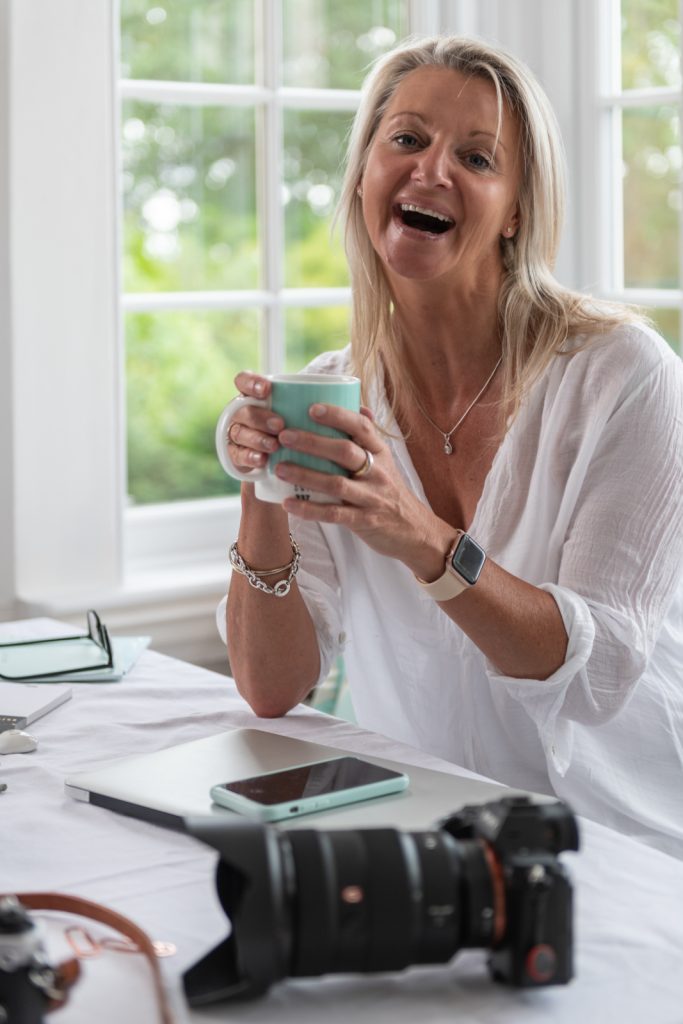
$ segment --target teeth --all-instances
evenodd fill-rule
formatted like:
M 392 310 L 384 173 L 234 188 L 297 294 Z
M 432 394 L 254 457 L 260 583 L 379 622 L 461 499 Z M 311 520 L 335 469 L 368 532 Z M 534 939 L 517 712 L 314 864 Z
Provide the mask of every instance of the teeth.
M 414 212 L 429 216 L 445 223 L 454 223 L 451 218 L 437 212 L 436 211 L 413 204 L 403 203 L 400 206 L 401 210 L 405 212 Z

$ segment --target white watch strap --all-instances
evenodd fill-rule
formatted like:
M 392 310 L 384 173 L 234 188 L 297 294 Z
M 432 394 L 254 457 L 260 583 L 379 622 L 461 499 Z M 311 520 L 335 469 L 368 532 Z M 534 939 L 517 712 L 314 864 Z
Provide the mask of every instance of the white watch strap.
M 444 573 L 433 582 L 428 582 L 416 576 L 418 582 L 426 593 L 436 601 L 442 601 L 449 600 L 469 588 L 469 584 L 455 572 L 451 564 L 451 559 L 465 531 L 459 530 L 446 556 Z

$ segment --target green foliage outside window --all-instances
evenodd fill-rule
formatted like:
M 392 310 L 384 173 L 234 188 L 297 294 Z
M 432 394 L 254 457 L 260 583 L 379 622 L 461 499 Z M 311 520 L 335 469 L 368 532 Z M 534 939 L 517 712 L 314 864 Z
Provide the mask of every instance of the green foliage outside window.
M 681 155 L 680 118 L 677 106 L 654 104 L 650 106 L 625 109 L 622 115 L 624 194 L 624 283 L 626 287 L 676 289 L 680 287 L 679 244 L 681 200 Z M 679 0 L 622 0 L 622 88 L 626 90 L 665 87 L 679 89 L 681 84 Z M 680 348 L 680 317 L 677 310 L 651 310 L 651 314 L 658 328 L 674 348 Z
M 240 291 L 262 287 L 260 240 L 263 236 L 257 210 L 257 110 L 251 106 L 186 106 L 125 100 L 122 105 L 123 283 L 125 293 Z M 144 503 L 207 497 L 235 492 L 238 486 L 220 470 L 213 448 L 214 426 L 221 408 L 234 394 L 233 378 L 240 368 L 260 369 L 263 323 L 258 313 L 224 313 L 188 310 L 125 315 L 128 437 L 128 485 L 131 502 Z M 123 78 L 240 85 L 255 83 L 256 4 L 251 0 L 121 0 L 121 74 Z M 284 110 L 283 195 L 285 233 L 284 274 L 286 288 L 346 287 L 348 276 L 340 238 L 331 238 L 331 215 L 338 199 L 342 160 L 352 114 L 338 111 Z M 407 0 L 283 0 L 283 85 L 357 90 L 369 63 L 407 32 Z M 286 367 L 297 371 L 321 351 L 346 344 L 348 310 L 323 307 L 285 311 Z

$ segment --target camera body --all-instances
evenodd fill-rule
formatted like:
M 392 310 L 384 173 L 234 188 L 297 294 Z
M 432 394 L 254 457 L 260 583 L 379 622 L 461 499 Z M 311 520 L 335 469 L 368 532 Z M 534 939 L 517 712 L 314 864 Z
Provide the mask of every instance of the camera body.
M 54 984 L 55 972 L 46 959 L 41 933 L 38 926 L 15 896 L 8 895 L 0 898 L 0 1024 L 42 1024 L 50 999 L 50 992 Z
M 433 830 L 409 834 L 393 828 L 349 830 L 282 830 L 250 821 L 227 823 L 217 818 L 187 819 L 186 830 L 220 852 L 215 878 L 219 898 L 232 927 L 229 937 L 183 975 L 187 1001 L 195 1007 L 224 999 L 253 998 L 286 976 L 315 976 L 329 973 L 401 970 L 412 964 L 447 963 L 462 948 L 487 948 L 489 969 L 494 980 L 511 986 L 532 987 L 566 983 L 573 977 L 572 886 L 558 855 L 565 850 L 578 850 L 578 829 L 572 812 L 561 801 L 537 803 L 522 795 L 468 807 L 440 821 Z
M 460 842 L 479 841 L 488 852 L 494 929 L 480 944 L 490 946 L 488 965 L 494 980 L 517 987 L 531 987 L 568 983 L 573 976 L 573 893 L 568 873 L 557 857 L 561 851 L 578 849 L 578 831 L 574 817 L 562 803 L 533 804 L 528 797 L 509 797 L 483 806 L 469 806 L 441 821 L 439 826 Z

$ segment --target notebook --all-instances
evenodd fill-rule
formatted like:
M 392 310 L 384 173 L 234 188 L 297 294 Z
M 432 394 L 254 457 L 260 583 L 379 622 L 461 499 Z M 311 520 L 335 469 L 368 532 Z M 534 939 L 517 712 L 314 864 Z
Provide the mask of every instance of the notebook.
M 12 729 L 23 729 L 39 718 L 71 698 L 72 694 L 71 686 L 48 686 L 25 682 L 0 682 L 0 732 Z
M 151 639 L 148 635 L 138 637 L 111 637 L 113 661 L 113 667 L 96 667 L 76 672 L 65 672 L 47 677 L 34 676 L 33 681 L 52 683 L 68 681 L 77 683 L 98 682 L 109 682 L 120 681 L 129 671 L 149 644 Z
M 353 752 L 250 728 L 239 728 L 151 753 L 124 758 L 106 766 L 69 776 L 65 781 L 66 791 L 74 798 L 178 830 L 185 830 L 184 818 L 217 815 L 234 819 L 235 812 L 213 805 L 209 793 L 211 785 Z M 324 828 L 393 827 L 422 829 L 433 825 L 436 820 L 468 803 L 482 803 L 519 792 L 501 785 L 368 756 L 367 760 L 409 775 L 409 788 L 403 792 L 353 805 L 318 812 L 287 822 L 284 827 Z

